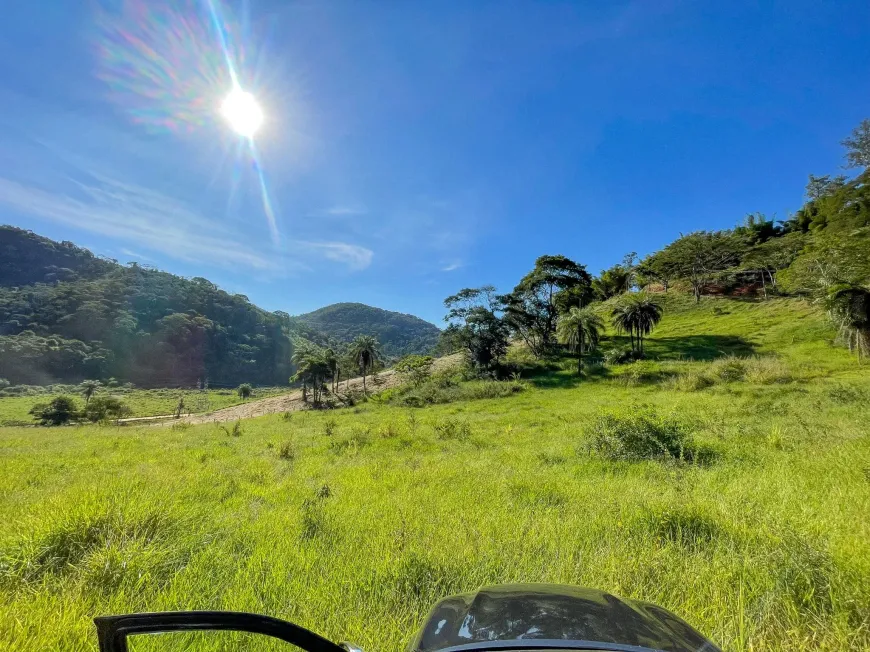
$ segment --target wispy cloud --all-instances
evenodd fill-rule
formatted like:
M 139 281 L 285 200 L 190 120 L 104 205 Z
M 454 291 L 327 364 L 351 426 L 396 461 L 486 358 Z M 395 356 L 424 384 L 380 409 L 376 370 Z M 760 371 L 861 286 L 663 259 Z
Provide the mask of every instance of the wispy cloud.
M 101 185 L 92 185 L 77 181 L 72 182 L 77 191 L 75 195 L 49 191 L 0 177 L 0 202 L 19 212 L 123 241 L 130 242 L 179 260 L 232 267 L 239 265 L 258 270 L 280 271 L 282 266 L 275 260 L 241 243 L 217 224 L 204 218 L 180 203 L 150 190 L 100 177 Z
M 371 250 L 361 246 L 337 242 L 318 243 L 314 242 L 300 242 L 299 244 L 313 249 L 322 252 L 323 256 L 330 260 L 345 264 L 350 270 L 361 270 L 367 268 L 371 263 L 374 254 Z
M 123 255 L 133 258 L 143 260 L 147 262 L 153 262 L 153 259 L 149 257 L 126 248 L 123 248 L 120 250 Z
M 460 268 L 464 265 L 461 261 L 454 261 L 442 267 L 441 271 L 445 272 L 449 272 L 454 271 Z
M 325 215 L 340 217 L 341 216 L 355 216 L 368 214 L 368 210 L 364 207 L 353 205 L 336 205 L 321 212 Z
M 318 257 L 344 264 L 350 271 L 364 270 L 371 262 L 374 252 L 362 246 L 339 242 L 293 241 L 286 243 L 284 253 L 271 247 L 255 247 L 246 243 L 243 236 L 217 221 L 204 216 L 183 202 L 144 187 L 120 181 L 89 170 L 78 179 L 66 178 L 63 190 L 47 190 L 35 184 L 0 177 L 0 204 L 18 212 L 134 245 L 181 261 L 235 269 L 241 267 L 260 272 L 282 275 L 308 269 L 304 259 Z M 130 250 L 123 250 L 127 255 L 145 257 Z

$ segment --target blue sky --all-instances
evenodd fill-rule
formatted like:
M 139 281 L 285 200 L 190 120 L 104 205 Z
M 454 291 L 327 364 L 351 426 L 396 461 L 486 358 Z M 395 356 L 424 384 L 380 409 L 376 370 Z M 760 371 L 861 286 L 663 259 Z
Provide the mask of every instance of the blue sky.
M 839 141 L 870 112 L 870 2 L 850 2 L 519 2 L 474 0 L 455 2 L 223 2 L 194 1 L 9 2 L 0 28 L 0 220 L 58 239 L 68 239 L 123 262 L 136 261 L 187 276 L 204 276 L 268 309 L 301 313 L 335 301 L 359 301 L 441 322 L 443 298 L 461 287 L 492 283 L 508 291 L 540 254 L 565 254 L 597 273 L 629 251 L 647 254 L 688 230 L 730 227 L 754 210 L 782 218 L 799 207 L 808 173 L 836 173 L 843 160 Z M 217 112 L 231 83 L 215 17 L 241 85 L 259 98 L 267 120 L 255 138 L 256 158 Z M 262 186 L 273 209 L 276 232 L 269 225 Z

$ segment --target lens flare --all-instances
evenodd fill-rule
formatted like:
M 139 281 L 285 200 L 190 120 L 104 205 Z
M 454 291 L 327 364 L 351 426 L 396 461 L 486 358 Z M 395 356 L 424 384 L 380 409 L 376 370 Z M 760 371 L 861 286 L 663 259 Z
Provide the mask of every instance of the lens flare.
M 234 131 L 247 138 L 252 138 L 263 122 L 263 112 L 252 94 L 236 86 L 227 96 L 221 105 L 221 112 Z
M 252 139 L 264 121 L 263 111 L 251 91 L 257 87 L 253 61 L 263 62 L 258 56 L 249 56 L 245 46 L 247 31 L 219 0 L 113 0 L 110 7 L 98 11 L 95 22 L 98 63 L 97 75 L 108 85 L 111 100 L 148 131 L 190 133 L 225 122 L 245 140 L 233 144 L 237 169 L 253 161 L 255 180 L 272 240 L 277 244 L 280 238 L 275 213 L 258 152 Z

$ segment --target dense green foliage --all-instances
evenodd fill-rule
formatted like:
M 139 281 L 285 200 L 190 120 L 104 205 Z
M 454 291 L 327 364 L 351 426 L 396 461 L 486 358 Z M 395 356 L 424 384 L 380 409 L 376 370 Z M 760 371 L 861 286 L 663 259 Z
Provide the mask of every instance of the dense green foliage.
M 439 329 L 432 324 L 414 316 L 385 310 L 359 303 L 336 303 L 296 317 L 299 321 L 341 343 L 350 343 L 360 335 L 370 335 L 377 340 L 384 355 L 391 358 L 409 354 L 428 354 L 437 345 L 440 333 Z
M 644 344 L 648 360 L 612 367 L 584 367 L 584 382 L 577 382 L 575 359 L 565 359 L 565 369 L 533 374 L 520 392 L 417 408 L 371 402 L 349 409 L 278 414 L 236 424 L 162 427 L 0 428 L 0 648 L 7 650 L 95 650 L 94 614 L 179 609 L 228 609 L 266 613 L 291 620 L 336 640 L 351 640 L 369 650 L 401 650 L 436 599 L 492 583 L 540 581 L 592 586 L 670 608 L 724 647 L 738 652 L 863 650 L 870 647 L 870 450 L 866 419 L 870 380 L 846 350 L 832 345 L 835 332 L 818 306 L 782 297 L 758 303 L 711 297 L 696 305 L 691 295 L 672 292 L 660 296 L 665 316 Z M 514 384 L 475 380 L 442 390 L 452 395 Z M 626 345 L 629 337 L 604 332 L 602 347 Z M 188 642 L 155 639 L 150 650 Z M 693 377 L 711 381 L 701 388 L 679 382 Z M 686 450 L 709 453 L 696 462 Z M 514 346 L 507 358 L 529 353 Z
M 292 371 L 290 360 L 292 350 L 291 333 L 326 342 L 324 337 L 283 313 L 267 313 L 254 306 L 243 295 L 231 295 L 203 278 L 187 279 L 134 264 L 125 267 L 67 243 L 57 243 L 20 229 L 0 226 L 0 249 L 3 253 L 0 269 L 0 376 L 15 384 L 48 384 L 54 382 L 77 382 L 87 378 L 115 378 L 147 386 L 191 386 L 202 383 L 235 387 L 240 380 L 260 384 L 286 383 Z

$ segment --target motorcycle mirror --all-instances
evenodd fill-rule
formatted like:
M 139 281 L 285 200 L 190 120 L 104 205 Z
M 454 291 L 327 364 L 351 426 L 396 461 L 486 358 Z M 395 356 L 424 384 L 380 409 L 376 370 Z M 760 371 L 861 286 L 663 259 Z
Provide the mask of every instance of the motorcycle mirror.
M 99 617 L 94 619 L 97 630 L 100 652 L 136 652 L 190 649 L 241 650 L 254 648 L 258 650 L 292 651 L 294 647 L 305 652 L 347 652 L 347 648 L 336 644 L 306 629 L 292 623 L 268 616 L 239 612 L 200 611 L 131 614 Z M 223 632 L 215 638 L 208 633 Z M 148 636 L 154 634 L 169 634 L 165 636 Z M 256 639 L 255 646 L 251 645 L 251 638 Z

